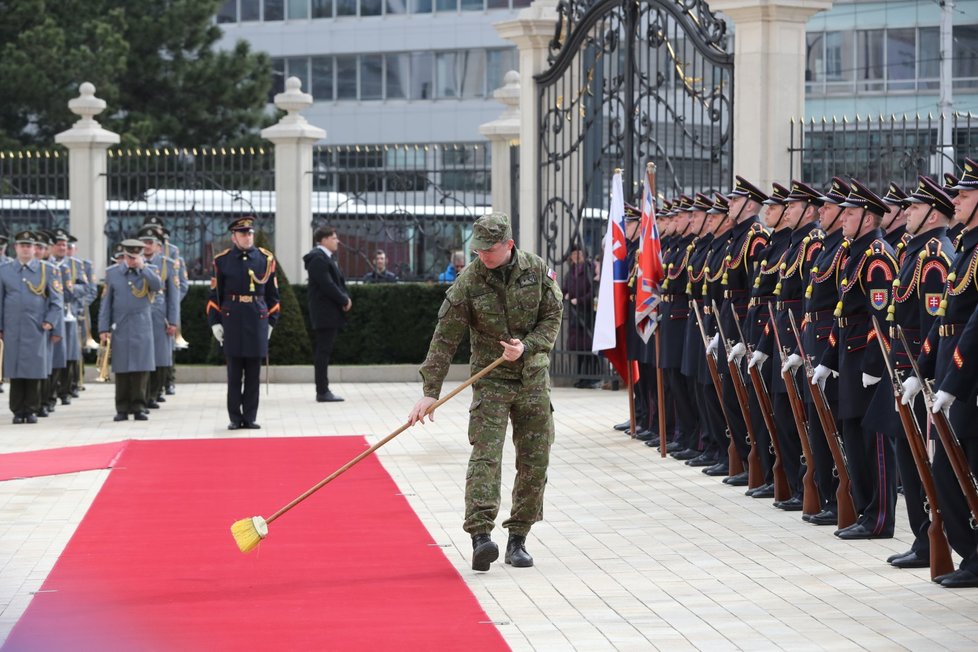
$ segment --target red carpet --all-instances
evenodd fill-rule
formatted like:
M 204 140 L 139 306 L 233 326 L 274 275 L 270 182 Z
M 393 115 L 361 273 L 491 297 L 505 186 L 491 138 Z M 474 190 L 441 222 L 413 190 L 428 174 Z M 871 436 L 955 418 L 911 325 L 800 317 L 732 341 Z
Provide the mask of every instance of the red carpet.
M 251 554 L 240 554 L 228 529 L 233 521 L 257 514 L 267 516 L 366 448 L 361 437 L 131 441 L 59 561 L 4 645 L 4 651 L 81 651 L 342 650 L 500 650 L 508 647 L 470 591 L 432 539 L 375 456 L 371 456 L 271 525 L 268 538 Z
M 23 478 L 70 473 L 81 471 L 112 468 L 117 461 L 120 453 L 130 442 L 126 440 L 101 444 L 12 453 L 0 454 L 0 481 Z

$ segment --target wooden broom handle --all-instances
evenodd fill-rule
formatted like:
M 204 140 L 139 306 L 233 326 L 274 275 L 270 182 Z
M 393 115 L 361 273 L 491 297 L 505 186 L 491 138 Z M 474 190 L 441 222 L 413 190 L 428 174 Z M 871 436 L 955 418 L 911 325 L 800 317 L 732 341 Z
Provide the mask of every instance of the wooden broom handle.
M 335 479 L 410 427 L 410 423 L 406 422 L 397 429 L 355 457 L 301 495 L 280 509 L 267 519 L 265 523 L 271 523 L 327 484 Z M 431 414 L 434 410 L 483 377 L 505 361 L 504 357 L 500 356 L 489 365 L 466 380 L 447 395 L 438 400 L 427 410 L 426 415 Z

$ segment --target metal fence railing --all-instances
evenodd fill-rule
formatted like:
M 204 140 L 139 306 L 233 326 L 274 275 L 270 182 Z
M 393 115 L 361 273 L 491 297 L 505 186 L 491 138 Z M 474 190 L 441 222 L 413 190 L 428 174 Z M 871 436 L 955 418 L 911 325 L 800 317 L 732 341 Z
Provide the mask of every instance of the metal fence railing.
M 56 148 L 49 150 L 0 151 L 0 232 L 11 235 L 18 231 L 30 228 L 48 229 L 67 226 L 68 220 L 68 156 L 65 150 Z
M 811 119 L 803 122 L 792 121 L 788 150 L 791 154 L 790 178 L 801 178 L 819 187 L 826 187 L 833 176 L 851 177 L 861 180 L 872 188 L 884 190 L 891 180 L 907 189 L 915 187 L 918 175 L 930 175 L 938 179 L 942 170 L 955 170 L 959 174 L 961 160 L 978 152 L 978 115 L 960 113 L 947 116 L 891 116 Z M 944 135 L 950 127 L 950 139 Z

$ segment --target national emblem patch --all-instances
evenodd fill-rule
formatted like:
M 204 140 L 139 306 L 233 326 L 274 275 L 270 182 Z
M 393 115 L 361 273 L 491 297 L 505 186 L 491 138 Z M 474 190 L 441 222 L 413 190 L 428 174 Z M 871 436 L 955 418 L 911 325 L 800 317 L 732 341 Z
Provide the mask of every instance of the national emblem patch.
M 941 293 L 925 293 L 924 302 L 925 308 L 928 314 L 932 316 L 936 316 L 940 308 L 942 297 Z
M 888 291 L 884 289 L 873 289 L 870 294 L 870 300 L 872 307 L 876 310 L 884 310 L 888 305 Z
M 549 268 L 548 267 L 547 273 L 547 277 L 551 279 L 552 281 L 556 281 L 556 273 L 553 269 Z

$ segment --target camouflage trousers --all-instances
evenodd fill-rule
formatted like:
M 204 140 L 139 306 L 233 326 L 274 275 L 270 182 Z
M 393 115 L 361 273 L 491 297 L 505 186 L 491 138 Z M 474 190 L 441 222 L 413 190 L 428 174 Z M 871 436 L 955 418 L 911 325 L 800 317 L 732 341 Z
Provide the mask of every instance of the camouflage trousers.
M 513 423 L 513 439 L 516 450 L 516 476 L 513 486 L 511 515 L 502 525 L 511 534 L 526 536 L 533 523 L 542 519 L 544 495 L 551 444 L 555 441 L 549 382 L 527 387 L 518 380 L 483 380 L 475 384 L 470 412 L 468 436 L 472 448 L 466 478 L 464 530 L 471 534 L 490 533 L 494 526 L 500 503 L 501 463 L 508 421 Z

